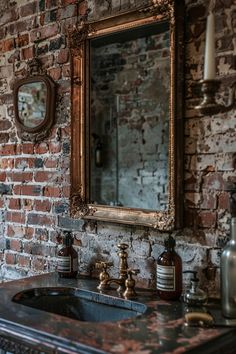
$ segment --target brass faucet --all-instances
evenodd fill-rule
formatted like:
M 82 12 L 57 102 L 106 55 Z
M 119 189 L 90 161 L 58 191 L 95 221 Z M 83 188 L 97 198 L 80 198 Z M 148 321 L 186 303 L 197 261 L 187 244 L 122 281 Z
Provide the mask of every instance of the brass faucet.
M 128 244 L 122 243 L 117 246 L 119 248 L 118 255 L 120 259 L 119 264 L 119 278 L 110 278 L 110 277 L 107 271 L 107 267 L 111 264 L 104 262 L 100 262 L 100 266 L 102 269 L 102 271 L 99 276 L 100 282 L 98 286 L 98 289 L 102 290 L 106 290 L 111 289 L 110 285 L 113 283 L 119 285 L 117 291 L 120 293 L 125 291 L 125 282 L 128 277 L 127 271 L 128 269 L 128 265 L 127 260 L 128 254 L 126 251 L 127 247 L 128 249 Z M 97 268 L 99 267 L 98 265 Z

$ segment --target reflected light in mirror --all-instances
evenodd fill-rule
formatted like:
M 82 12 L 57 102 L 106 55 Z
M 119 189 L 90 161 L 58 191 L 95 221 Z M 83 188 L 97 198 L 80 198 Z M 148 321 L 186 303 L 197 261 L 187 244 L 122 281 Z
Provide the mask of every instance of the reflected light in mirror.
M 169 26 L 168 22 L 164 21 L 131 30 L 97 38 L 91 40 L 91 71 L 90 94 L 91 105 L 90 166 L 91 175 L 90 186 L 90 200 L 95 204 L 120 206 L 152 210 L 166 210 L 168 203 L 168 166 L 170 79 L 170 57 Z

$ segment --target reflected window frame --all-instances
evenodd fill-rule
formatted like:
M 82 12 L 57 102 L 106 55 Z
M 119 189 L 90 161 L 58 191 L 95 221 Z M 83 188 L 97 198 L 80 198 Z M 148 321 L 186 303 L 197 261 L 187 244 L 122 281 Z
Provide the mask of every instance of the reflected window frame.
M 184 77 L 183 73 L 184 61 L 184 1 L 177 2 L 170 0 L 160 0 L 158 6 L 143 9 L 145 11 L 135 10 L 94 22 L 84 22 L 69 33 L 69 37 L 72 65 L 72 145 L 70 211 L 72 217 L 98 221 L 112 222 L 120 224 L 149 227 L 164 231 L 168 231 L 182 227 L 183 217 L 183 116 L 184 109 L 183 100 L 183 89 Z M 90 186 L 89 180 L 90 174 L 89 148 L 90 144 L 90 126 L 89 121 L 90 117 L 89 92 L 90 68 L 90 39 L 114 33 L 150 23 L 164 20 L 168 20 L 170 24 L 170 53 L 171 69 L 169 133 L 170 144 L 168 148 L 169 154 L 169 160 L 168 205 L 167 210 L 148 210 L 123 207 L 92 204 L 89 198 Z
M 14 99 L 15 122 L 19 135 L 22 140 L 27 140 L 36 141 L 41 140 L 48 134 L 51 127 L 54 121 L 55 109 L 55 94 L 56 96 L 55 87 L 55 83 L 48 75 L 44 74 L 45 75 L 36 75 L 24 78 L 17 81 L 14 85 L 13 91 Z M 19 111 L 19 91 L 22 86 L 33 83 L 37 83 L 38 82 L 44 83 L 46 88 L 45 116 L 43 120 L 38 125 L 34 127 L 30 127 L 24 124 L 20 116 Z

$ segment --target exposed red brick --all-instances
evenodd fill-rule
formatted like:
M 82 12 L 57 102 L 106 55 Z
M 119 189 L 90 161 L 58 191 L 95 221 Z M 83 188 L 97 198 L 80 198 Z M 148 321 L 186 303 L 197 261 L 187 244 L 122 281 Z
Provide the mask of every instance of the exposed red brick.
M 25 222 L 25 214 L 21 212 L 10 212 L 10 211 L 6 213 L 5 221 L 6 220 L 8 222 L 12 222 L 24 224 Z
M 206 211 L 201 211 L 198 216 L 198 220 L 199 226 L 207 228 L 211 228 L 215 227 L 216 223 L 216 212 Z
M 54 174 L 52 172 L 42 171 L 37 171 L 39 172 L 35 172 L 35 177 L 34 177 L 36 182 L 49 182 L 53 180 Z
M 56 23 L 45 26 L 32 31 L 30 35 L 31 37 L 31 41 L 33 42 L 38 38 L 38 33 L 39 35 L 40 40 L 46 39 L 57 35 L 59 30 L 58 27 L 57 23 Z
M 202 196 L 202 200 L 201 207 L 203 209 L 214 209 L 216 208 L 216 204 L 217 200 L 215 195 L 212 195 L 210 194 L 205 191 L 204 191 Z
M 61 150 L 61 143 L 59 142 L 53 142 L 49 143 L 49 149 L 50 153 L 59 153 Z
M 60 50 L 57 57 L 57 63 L 59 64 L 63 64 L 68 62 L 69 58 L 69 52 L 68 48 L 64 48 Z
M 15 165 L 14 163 L 15 168 L 20 168 L 18 169 L 27 168 L 34 168 L 35 166 L 35 158 L 16 158 L 15 161 Z
M 31 210 L 33 209 L 34 201 L 33 199 L 22 199 L 22 203 L 24 211 L 25 210 Z
M 8 208 L 10 209 L 19 210 L 21 207 L 21 200 L 17 198 L 18 199 L 13 198 L 9 200 L 9 203 Z
M 11 128 L 12 125 L 10 121 L 6 119 L 1 119 L 0 122 L 0 129 L 1 131 L 8 130 L 10 128 Z
M 0 172 L 0 182 L 5 182 L 6 180 L 6 172 Z
M 31 172 L 9 172 L 8 171 L 7 176 L 10 181 L 17 182 L 28 182 L 32 181 L 33 175 L 33 173 Z
M 16 264 L 16 255 L 12 253 L 7 253 L 5 257 L 6 264 L 10 264 L 12 265 Z
M 12 169 L 14 166 L 14 159 L 12 158 L 4 158 L 0 159 L 0 168 L 3 169 Z
M 65 64 L 67 65 L 63 65 L 62 70 L 63 77 L 71 77 L 71 75 L 70 64 Z
M 223 190 L 224 188 L 224 181 L 222 175 L 223 174 L 217 173 L 209 173 L 207 176 L 203 177 L 203 188 L 213 190 Z
M 54 68 L 50 69 L 48 73 L 51 78 L 56 81 L 58 81 L 61 77 L 61 68 L 59 67 Z
M 31 257 L 29 256 L 23 255 L 19 254 L 21 255 L 17 255 L 17 262 L 19 266 L 25 268 L 29 268 L 31 264 Z
M 42 143 L 35 145 L 35 153 L 38 154 L 43 154 L 47 153 L 49 149 L 48 148 L 48 144 L 46 143 Z
M 34 207 L 35 211 L 50 212 L 51 210 L 51 202 L 48 200 L 35 200 L 34 205 Z
M 34 234 L 34 228 L 32 227 L 26 227 L 25 230 L 25 234 L 24 238 L 27 239 L 32 239 Z
M 34 57 L 34 48 L 32 45 L 31 47 L 23 48 L 21 50 L 21 56 L 22 60 L 26 60 L 31 59 Z
M 22 195 L 39 196 L 41 193 L 41 186 L 35 185 L 15 185 L 13 188 L 13 190 L 14 194 L 18 195 Z
M 25 154 L 33 154 L 34 152 L 34 144 L 30 143 L 24 143 L 22 146 L 22 152 Z
M 8 225 L 7 228 L 7 236 L 10 237 L 15 237 L 22 238 L 24 235 L 24 228 L 21 224 L 20 226 L 18 225 Z
M 20 13 L 20 17 L 25 17 L 27 16 L 36 14 L 37 10 L 37 2 L 35 1 L 36 2 L 32 2 L 20 7 L 19 11 Z
M 0 146 L 0 155 L 3 155 L 1 156 L 6 155 L 4 156 L 9 155 L 15 155 L 16 153 L 16 145 L 14 144 L 8 144 Z
M 53 226 L 55 223 L 55 218 L 51 216 L 43 215 L 34 213 L 30 213 L 29 215 L 28 213 L 28 224 L 31 225 Z
M 84 16 L 86 13 L 88 9 L 88 5 L 86 1 L 82 1 L 79 5 L 79 14 L 82 16 Z
M 8 52 L 14 49 L 15 45 L 14 39 L 12 38 L 5 40 L 0 43 L 0 48 L 2 53 Z
M 15 39 L 16 45 L 17 47 L 21 47 L 26 46 L 29 44 L 29 34 L 27 33 L 22 35 L 21 35 Z
M 21 241 L 16 239 L 12 239 L 11 241 L 10 239 L 10 248 L 11 250 L 20 252 L 22 247 Z
M 47 158 L 46 160 L 45 158 L 44 166 L 47 168 L 56 168 L 58 165 L 58 160 L 51 158 Z
M 221 192 L 219 196 L 219 198 L 218 205 L 219 209 L 230 210 L 229 195 L 229 193 L 227 192 Z
M 3 208 L 5 204 L 5 200 L 4 202 L 3 198 L 0 197 L 0 208 Z
M 59 187 L 52 187 L 46 186 L 48 187 L 45 187 L 43 191 L 43 195 L 47 197 L 60 197 L 61 195 L 61 191 Z

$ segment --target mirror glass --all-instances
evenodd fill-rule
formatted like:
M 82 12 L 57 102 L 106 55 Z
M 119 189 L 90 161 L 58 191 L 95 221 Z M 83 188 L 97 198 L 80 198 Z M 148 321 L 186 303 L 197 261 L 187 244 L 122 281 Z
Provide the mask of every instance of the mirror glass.
M 166 210 L 168 206 L 168 168 L 170 85 L 170 42 L 169 21 L 162 21 L 121 32 L 117 32 L 106 36 L 95 38 L 90 41 L 90 174 L 90 197 L 91 203 L 105 205 L 154 210 Z
M 45 119 L 46 115 L 47 89 L 46 82 L 40 81 L 34 81 L 36 82 L 26 83 L 20 86 L 18 92 L 18 110 L 19 118 L 21 122 L 25 127 L 30 128 L 35 128 L 39 126 Z

